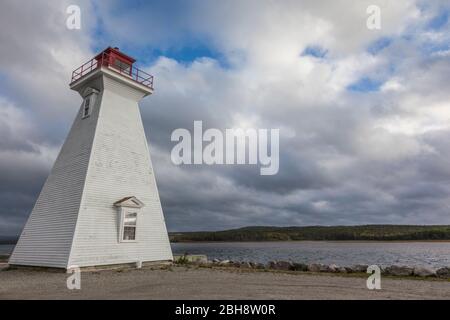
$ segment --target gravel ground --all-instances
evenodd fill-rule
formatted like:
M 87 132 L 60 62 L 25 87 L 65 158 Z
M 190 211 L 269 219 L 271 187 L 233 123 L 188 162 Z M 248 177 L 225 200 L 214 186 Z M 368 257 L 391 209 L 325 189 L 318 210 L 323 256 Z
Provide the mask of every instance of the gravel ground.
M 30 270 L 0 270 L 0 299 L 450 299 L 450 281 L 397 279 L 383 278 L 381 282 L 382 290 L 372 290 L 366 289 L 366 278 L 334 275 L 248 271 L 231 268 L 222 269 L 210 268 L 180 267 L 176 266 L 167 269 L 113 270 L 81 273 L 81 290 L 67 290 L 66 283 L 69 274 L 58 272 Z

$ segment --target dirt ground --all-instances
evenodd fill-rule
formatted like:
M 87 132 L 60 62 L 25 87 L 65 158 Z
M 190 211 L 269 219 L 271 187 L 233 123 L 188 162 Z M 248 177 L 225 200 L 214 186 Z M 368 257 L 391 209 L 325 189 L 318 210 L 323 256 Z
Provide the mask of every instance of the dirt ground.
M 367 290 L 365 277 L 344 276 L 320 274 L 267 272 L 261 271 L 247 271 L 231 268 L 226 269 L 185 267 L 174 266 L 167 269 L 139 269 L 81 272 L 81 290 L 67 290 L 66 282 L 69 274 L 48 271 L 26 270 L 0 270 L 0 299 L 450 299 L 450 281 L 400 279 L 382 278 L 381 282 L 382 290 Z

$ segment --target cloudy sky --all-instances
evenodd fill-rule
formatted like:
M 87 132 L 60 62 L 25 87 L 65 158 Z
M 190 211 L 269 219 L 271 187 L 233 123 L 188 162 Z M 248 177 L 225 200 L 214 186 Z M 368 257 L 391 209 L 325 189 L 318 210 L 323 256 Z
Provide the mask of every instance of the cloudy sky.
M 81 102 L 79 96 L 68 88 L 71 71 L 111 44 L 139 60 L 138 65 L 155 76 L 155 94 L 142 101 L 141 108 L 167 224 L 170 231 L 213 230 L 253 225 L 272 225 L 435 224 L 450 224 L 450 7 L 447 1 L 378 0 L 360 1 L 160 1 L 47 1 L 1 0 L 0 9 L 0 235 L 17 235 L 22 228 L 57 155 Z M 170 160 L 171 134 L 175 128 L 193 129 L 193 120 L 202 120 L 205 128 L 280 128 L 280 169 L 276 176 L 259 176 L 259 166 L 240 165 L 218 166 L 174 166 Z M 66 9 L 71 3 L 81 7 L 81 30 L 68 30 Z M 381 30 L 369 30 L 366 25 L 368 5 L 377 5 L 381 10 Z

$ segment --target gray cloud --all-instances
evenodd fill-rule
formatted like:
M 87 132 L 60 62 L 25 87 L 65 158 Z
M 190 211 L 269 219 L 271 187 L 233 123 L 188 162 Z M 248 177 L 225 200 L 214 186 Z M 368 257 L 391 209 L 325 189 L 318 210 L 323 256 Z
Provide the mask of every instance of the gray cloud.
M 0 174 L 0 235 L 18 234 L 50 169 L 79 104 L 79 97 L 68 89 L 67 84 L 71 69 L 92 57 L 92 33 L 101 24 L 104 35 L 100 43 L 110 38 L 124 46 L 145 50 L 149 46 L 161 49 L 186 46 L 192 39 L 205 41 L 221 54 L 227 66 L 212 58 L 199 58 L 189 63 L 181 63 L 163 56 L 146 67 L 156 78 L 156 93 L 142 102 L 141 110 L 149 142 L 166 220 L 170 230 L 199 230 L 233 228 L 248 225 L 288 225 L 380 223 L 449 224 L 449 168 L 450 94 L 448 90 L 450 63 L 443 43 L 448 43 L 449 23 L 438 30 L 429 29 L 426 24 L 446 3 L 435 1 L 425 10 L 417 3 L 406 1 L 387 2 L 383 8 L 383 28 L 378 34 L 365 29 L 365 1 L 354 5 L 338 1 L 322 4 L 312 1 L 211 3 L 199 1 L 175 11 L 161 5 L 147 12 L 143 9 L 117 10 L 118 2 L 97 4 L 96 16 L 88 9 L 85 28 L 78 32 L 70 32 L 62 26 L 66 2 L 59 5 L 44 1 L 33 10 L 21 10 L 18 2 L 4 1 L 0 13 L 0 23 L 16 27 L 13 34 L 0 27 L 1 54 L 0 71 Z M 202 120 L 206 128 L 224 129 L 239 126 L 280 129 L 280 170 L 276 176 L 260 176 L 257 166 L 175 166 L 170 162 L 171 132 L 177 128 L 192 129 L 194 120 Z M 365 77 L 381 80 L 380 88 L 370 92 L 348 91 L 348 86 Z M 300 55 L 308 45 L 319 45 L 328 51 L 323 59 Z M 368 46 L 381 37 L 390 39 L 389 44 L 374 55 L 367 51 Z M 27 50 L 30 46 L 38 53 L 30 57 Z M 91 3 L 82 1 L 83 8 L 91 8 Z

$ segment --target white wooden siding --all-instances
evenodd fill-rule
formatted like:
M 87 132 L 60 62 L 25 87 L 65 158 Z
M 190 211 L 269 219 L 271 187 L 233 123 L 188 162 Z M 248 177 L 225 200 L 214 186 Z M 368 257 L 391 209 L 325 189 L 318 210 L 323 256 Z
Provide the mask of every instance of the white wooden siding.
M 143 93 L 113 79 L 105 77 L 102 100 L 100 106 L 100 114 L 95 136 L 93 150 L 87 174 L 86 187 L 84 192 L 74 239 L 69 265 L 86 266 L 125 263 L 139 261 L 149 261 L 172 260 L 172 254 L 151 164 L 147 143 L 137 101 L 142 97 Z M 120 210 L 112 204 L 125 196 L 135 196 L 144 203 L 144 207 L 139 211 L 136 242 L 127 243 L 119 242 Z
M 153 171 L 148 146 L 137 102 L 144 96 L 145 92 L 120 79 L 121 75 L 111 75 L 98 69 L 98 76 L 91 76 L 77 85 L 77 92 L 83 92 L 85 88 L 91 86 L 101 91 L 89 117 L 82 120 L 82 105 L 65 143 L 46 182 L 10 260 L 10 264 L 44 266 L 68 268 L 72 266 L 88 266 L 125 263 L 140 261 L 151 261 L 172 260 L 172 254 Z M 139 211 L 136 242 L 119 242 L 119 209 L 112 204 L 125 196 L 135 196 L 146 205 Z
M 38 266 L 58 267 L 66 268 L 68 260 L 79 209 L 97 121 L 98 103 L 92 105 L 92 115 L 82 120 L 83 104 L 81 106 L 67 138 L 44 185 L 9 261 L 10 264 Z

